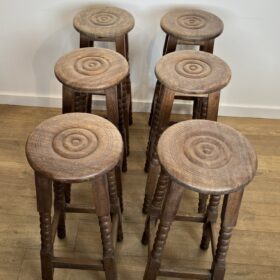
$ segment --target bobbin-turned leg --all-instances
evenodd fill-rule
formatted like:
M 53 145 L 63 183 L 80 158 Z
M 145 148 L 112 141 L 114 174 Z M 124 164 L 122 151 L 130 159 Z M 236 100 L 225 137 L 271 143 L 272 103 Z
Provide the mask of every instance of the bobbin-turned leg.
M 132 125 L 133 123 L 132 105 L 132 95 L 131 86 L 130 73 L 129 73 L 126 80 L 127 84 L 127 90 L 128 96 L 129 108 L 128 113 L 129 111 L 129 125 Z M 129 45 L 128 34 L 126 34 L 125 36 L 125 40 L 126 58 L 129 63 Z
M 106 102 L 107 114 L 108 120 L 109 120 L 117 127 L 118 127 L 122 136 L 124 143 L 123 164 L 122 169 L 125 173 L 127 170 L 127 163 L 126 154 L 127 156 L 126 147 L 126 133 L 124 125 L 124 119 L 122 107 L 121 90 L 120 85 L 116 86 L 118 87 L 113 87 L 106 90 L 105 95 L 106 93 Z
M 163 206 L 161 217 L 153 247 L 151 254 L 149 256 L 143 280 L 152 280 L 156 279 L 160 266 L 162 256 L 164 248 L 171 225 L 177 213 L 182 196 L 184 188 L 180 186 L 174 182 L 172 182 L 167 192 L 165 202 Z
M 158 180 L 157 186 L 153 198 L 146 220 L 145 227 L 142 238 L 142 243 L 143 245 L 147 245 L 149 241 L 150 231 L 151 233 L 152 228 L 156 226 L 156 223 L 160 215 L 161 208 L 164 200 L 167 189 L 170 183 L 170 179 L 168 175 L 166 174 L 164 170 L 162 170 Z
M 158 140 L 161 134 L 168 126 L 174 100 L 175 94 L 173 91 L 168 89 L 161 86 L 161 87 L 158 98 L 157 97 L 156 107 L 153 119 L 149 137 L 148 142 L 146 154 L 145 172 L 149 171 L 149 165 L 152 158 L 157 145 Z
M 176 38 L 172 36 L 167 34 L 165 38 L 165 41 L 163 51 L 163 56 L 171 52 L 173 52 L 176 50 L 177 44 L 177 40 Z M 152 125 L 152 121 L 154 112 L 155 112 L 155 108 L 156 104 L 160 89 L 160 82 L 157 80 L 156 84 L 153 98 L 151 108 L 151 112 L 149 118 L 149 122 L 148 122 L 150 126 Z
M 213 263 L 212 264 L 212 280 L 223 280 L 225 273 L 225 262 L 228 249 L 233 229 L 236 225 L 238 217 L 240 207 L 243 194 L 243 190 L 233 193 L 225 195 L 221 217 L 221 226 L 218 241 L 217 247 Z
M 64 239 L 66 235 L 65 222 L 65 184 L 56 181 L 55 180 L 53 184 L 54 192 L 54 210 L 59 213 L 59 218 L 57 230 L 57 234 L 60 239 Z
M 211 195 L 210 198 L 209 204 L 207 210 L 207 215 L 206 220 L 203 226 L 203 231 L 202 238 L 200 246 L 201 249 L 206 250 L 208 249 L 211 236 L 211 224 L 213 224 L 217 221 L 218 213 L 218 208 L 220 200 L 221 197 L 218 195 Z
M 121 87 L 121 93 L 122 107 L 124 122 L 126 137 L 126 152 L 128 156 L 129 154 L 129 117 L 127 99 L 128 95 L 127 94 L 127 88 L 126 79 L 122 82 Z
M 52 231 L 51 217 L 52 197 L 52 182 L 46 177 L 39 173 L 35 172 L 36 198 L 37 196 L 37 209 L 39 213 L 40 217 L 41 241 L 41 249 L 40 253 L 41 257 L 41 272 L 43 280 L 53 280 L 53 269 L 52 262 L 53 254 Z
M 122 221 L 122 217 L 121 212 L 120 203 L 118 195 L 117 186 L 116 174 L 116 170 L 114 167 L 114 169 L 110 171 L 107 175 L 109 192 L 110 202 L 111 208 L 110 206 L 111 211 L 111 215 L 117 215 L 118 217 L 118 228 L 117 239 L 118 241 L 122 241 L 123 240 Z
M 125 114 L 124 109 L 124 104 L 123 99 L 124 95 L 122 89 L 122 84 L 119 84 L 117 87 L 118 107 L 119 117 L 119 121 L 118 126 L 121 134 L 122 134 L 124 145 L 123 164 L 122 170 L 125 172 L 127 171 L 127 157 L 128 151 L 127 153 L 128 148 L 128 144 L 127 139 L 128 139 L 127 135 L 128 131 L 128 123 L 126 122 L 124 114 Z
M 158 161 L 157 150 L 156 148 L 160 137 L 163 132 L 168 125 L 171 112 L 173 104 L 175 93 L 168 89 L 164 89 L 162 93 L 162 99 L 158 113 L 157 111 L 155 117 L 156 118 L 153 122 L 153 127 L 150 128 L 154 130 L 154 135 L 150 137 L 152 138 L 148 150 L 146 164 L 150 168 L 147 180 L 145 192 L 145 197 L 143 207 L 143 213 L 147 213 L 150 204 L 153 196 L 159 174 L 160 169 Z
M 127 117 L 127 122 L 128 124 L 132 124 L 132 102 L 131 89 L 130 72 L 127 77 L 123 80 L 124 91 L 126 95 L 126 102 L 125 107 L 126 105 L 127 116 L 125 116 L 125 120 Z M 116 51 L 121 54 L 127 59 L 127 60 L 129 64 L 129 59 L 128 40 L 128 36 L 127 34 L 125 35 L 116 37 Z
M 115 168 L 116 179 L 117 185 L 117 190 L 120 204 L 121 212 L 123 212 L 123 195 L 122 186 L 121 169 L 120 164 L 118 164 Z
M 117 274 L 112 237 L 110 210 L 110 203 L 107 179 L 105 175 L 102 175 L 92 180 L 92 184 L 93 188 L 96 211 L 98 217 L 101 235 L 102 244 L 103 248 L 103 267 L 105 272 L 106 280 L 117 280 Z

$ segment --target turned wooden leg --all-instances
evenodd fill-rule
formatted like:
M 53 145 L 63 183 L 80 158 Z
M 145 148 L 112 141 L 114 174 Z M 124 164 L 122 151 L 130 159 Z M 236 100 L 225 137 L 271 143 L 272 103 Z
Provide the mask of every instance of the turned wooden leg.
M 149 238 L 151 230 L 152 229 L 156 226 L 156 223 L 160 215 L 161 208 L 164 200 L 167 189 L 168 188 L 170 183 L 170 179 L 168 175 L 166 174 L 164 170 L 162 170 L 158 180 L 157 186 L 153 198 L 146 220 L 145 227 L 142 238 L 142 243 L 143 245 L 147 245 L 149 241 Z
M 116 170 L 114 167 L 114 169 L 110 171 L 107 175 L 109 192 L 110 202 L 111 216 L 113 215 L 117 215 L 118 217 L 118 234 L 117 239 L 118 241 L 122 241 L 123 239 L 122 222 L 122 218 L 120 205 L 117 188 Z
M 127 90 L 129 106 L 129 111 L 128 109 L 129 115 L 129 125 L 131 125 L 133 124 L 133 120 L 132 103 L 132 95 L 131 86 L 130 73 L 127 77 Z M 128 34 L 126 34 L 125 37 L 125 42 L 126 58 L 129 63 L 129 45 Z
M 127 134 L 126 125 L 128 129 L 128 125 L 126 123 L 124 113 L 125 115 L 124 108 L 122 86 L 123 85 L 118 85 L 117 89 L 118 99 L 118 106 L 119 118 L 119 122 L 118 126 L 123 138 L 124 145 L 123 164 L 122 168 L 123 172 L 126 172 L 127 170 L 127 154 L 128 154 L 127 150 L 128 146 L 127 139 Z
M 146 150 L 146 160 L 144 170 L 146 172 L 148 172 L 150 167 L 150 162 L 152 158 L 151 152 L 152 152 L 151 146 L 152 147 L 153 146 L 152 142 L 155 141 L 157 130 L 158 132 L 159 118 L 161 108 L 162 98 L 163 100 L 163 96 L 162 92 L 163 88 L 159 83 L 159 90 L 157 98 L 156 96 L 155 107 L 154 112 L 152 117 L 151 126 L 149 134 L 148 142 Z
M 99 221 L 100 230 L 103 249 L 103 267 L 105 272 L 106 280 L 117 280 L 117 273 L 114 252 L 113 244 L 112 239 L 111 222 L 110 211 L 110 203 L 109 194 L 106 176 L 103 175 L 96 178 L 92 181 L 96 211 Z
M 177 46 L 177 40 L 176 38 L 172 36 L 167 34 L 165 38 L 165 41 L 163 51 L 163 56 L 167 54 L 175 51 Z M 151 111 L 148 124 L 151 126 L 154 112 L 155 112 L 156 103 L 160 88 L 160 82 L 158 81 L 157 80 L 156 84 L 153 98 L 151 107 Z
M 154 129 L 154 133 L 151 137 L 150 144 L 148 148 L 146 163 L 145 167 L 149 166 L 149 172 L 146 185 L 145 193 L 145 197 L 143 207 L 143 213 L 147 213 L 150 205 L 157 182 L 157 179 L 159 175 L 159 166 L 158 162 L 157 149 L 156 149 L 158 141 L 161 135 L 165 129 L 168 125 L 171 112 L 173 104 L 175 94 L 172 90 L 164 89 L 162 93 L 162 100 L 160 103 L 160 109 L 156 112 L 154 122 L 153 120 L 153 125 L 150 129 Z M 152 155 L 151 157 L 148 155 Z
M 150 164 L 150 169 L 147 177 L 145 193 L 142 211 L 144 213 L 142 214 L 147 214 L 152 201 L 153 196 L 158 180 L 160 172 L 160 165 L 156 156 L 155 158 L 153 158 Z
M 151 110 L 149 118 L 149 122 L 148 123 L 150 127 L 152 124 L 153 117 L 155 112 L 156 108 L 157 99 L 159 94 L 160 88 L 161 85 L 159 81 L 157 80 L 155 88 L 152 102 L 151 106 Z
M 65 184 L 56 181 L 53 183 L 54 193 L 54 206 L 55 212 L 58 212 L 59 214 L 59 219 L 57 231 L 57 234 L 60 239 L 64 239 L 66 235 L 65 222 Z
M 43 280 L 53 280 L 53 269 L 52 262 L 53 254 L 52 231 L 51 218 L 52 196 L 52 182 L 46 177 L 39 173 L 35 172 L 36 198 L 37 196 L 37 209 L 39 213 L 40 217 L 41 241 L 41 253 L 40 251 L 41 259 L 41 272 Z
M 143 280 L 152 280 L 156 279 L 160 265 L 164 248 L 168 235 L 169 230 L 178 210 L 181 198 L 183 194 L 184 188 L 180 186 L 174 182 L 172 182 L 167 192 L 165 202 L 163 206 L 162 212 L 159 225 L 153 247 L 151 254 L 149 256 Z
M 203 226 L 203 231 L 202 238 L 200 246 L 201 249 L 206 250 L 208 249 L 210 241 L 211 235 L 211 224 L 213 224 L 217 221 L 218 213 L 218 208 L 220 200 L 221 197 L 218 195 L 211 195 L 210 198 L 209 204 L 207 210 L 207 217 L 205 222 Z
M 122 101 L 122 109 L 124 117 L 124 123 L 126 135 L 126 145 L 127 155 L 129 155 L 129 116 L 127 100 L 128 95 L 127 94 L 127 79 L 125 79 L 122 83 L 121 87 L 122 89 L 121 95 Z
M 121 169 L 119 165 L 117 165 L 115 169 L 116 178 L 117 184 L 117 188 L 119 200 L 120 204 L 121 212 L 123 212 L 123 199 L 122 182 L 121 173 Z
M 149 169 L 149 165 L 151 160 L 152 160 L 155 150 L 156 152 L 157 143 L 161 134 L 169 124 L 169 121 L 171 113 L 175 95 L 175 92 L 174 92 L 162 86 L 161 87 L 157 101 L 155 113 L 153 117 L 152 126 L 151 125 L 150 136 L 148 142 L 147 150 L 146 155 L 146 161 L 144 169 L 146 173 Z
M 225 273 L 225 263 L 227 252 L 229 248 L 230 239 L 232 234 L 233 229 L 236 225 L 238 217 L 240 207 L 243 194 L 243 190 L 233 193 L 225 195 L 221 217 L 221 226 L 218 241 L 215 257 L 212 266 L 212 280 L 223 280 Z
M 106 104 L 108 121 L 109 119 L 119 130 L 122 136 L 124 143 L 123 164 L 122 169 L 125 173 L 127 170 L 127 163 L 126 154 L 127 156 L 126 147 L 126 133 L 124 125 L 124 120 L 121 93 L 121 86 L 119 85 L 116 87 L 114 87 L 106 90 L 105 95 L 106 93 Z
M 126 95 L 125 100 L 126 98 L 126 102 L 127 118 L 128 125 L 131 124 L 132 124 L 132 103 L 131 86 L 130 75 L 128 74 L 124 81 L 124 90 Z M 116 37 L 116 51 L 121 54 L 127 59 L 127 60 L 129 64 L 129 53 L 128 38 L 128 34 L 125 35 Z

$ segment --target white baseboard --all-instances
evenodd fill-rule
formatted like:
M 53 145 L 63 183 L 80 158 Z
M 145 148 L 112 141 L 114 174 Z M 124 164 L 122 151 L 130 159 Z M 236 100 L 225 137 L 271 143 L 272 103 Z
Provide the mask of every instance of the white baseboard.
M 255 105 L 229 104 L 224 104 L 220 103 L 219 116 L 247 117 L 264 118 L 276 119 L 280 119 L 280 106 L 261 106 Z M 61 96 L 52 95 L 40 95 L 21 93 L 0 93 L 0 104 L 18 105 L 27 106 L 52 107 L 61 107 L 62 102 L 61 100 Z M 147 100 L 133 100 L 133 112 L 150 112 L 151 101 Z M 191 113 L 192 109 L 191 104 L 187 104 L 177 100 L 173 108 L 173 113 Z M 97 109 L 104 109 L 105 105 L 104 100 L 97 99 L 94 103 Z

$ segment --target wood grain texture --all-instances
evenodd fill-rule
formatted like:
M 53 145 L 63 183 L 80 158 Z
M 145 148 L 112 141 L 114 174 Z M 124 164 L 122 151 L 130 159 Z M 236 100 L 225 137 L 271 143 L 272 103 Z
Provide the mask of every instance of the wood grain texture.
M 246 186 L 253 178 L 256 172 L 257 166 L 257 158 L 254 150 L 246 138 L 240 133 L 228 126 L 215 122 L 204 120 L 188 120 L 190 121 L 181 122 L 168 128 L 162 135 L 158 144 L 158 156 L 161 163 L 167 172 L 172 178 L 186 187 L 201 193 L 210 194 L 222 194 L 236 191 Z
M 188 94 L 206 94 L 220 90 L 226 86 L 229 82 L 231 77 L 231 71 L 228 65 L 221 59 L 214 55 L 209 53 L 190 50 L 184 50 L 182 51 L 177 51 L 163 56 L 159 61 L 156 66 L 155 72 L 158 80 L 166 87 L 177 92 Z
M 26 155 L 29 162 L 33 169 L 41 173 L 54 180 L 71 183 L 72 182 L 80 182 L 85 180 L 89 180 L 97 176 L 105 173 L 113 169 L 119 162 L 122 155 L 123 147 L 122 137 L 116 127 L 110 122 L 101 117 L 85 113 L 71 113 L 54 117 L 43 122 L 38 126 L 28 138 L 26 146 Z
M 78 91 L 87 92 L 92 92 L 109 88 L 118 84 L 129 74 L 129 68 L 127 60 L 120 54 L 112 50 L 101 48 L 81 48 L 73 51 L 61 57 L 57 62 L 55 66 L 55 74 L 58 80 L 63 84 Z
M 164 15 L 161 20 L 161 27 L 163 31 L 181 40 L 196 41 L 202 41 L 217 38 L 222 32 L 224 26 L 222 20 L 213 14 L 202 10 L 192 9 L 176 9 L 178 10 L 171 11 Z
M 74 27 L 78 32 L 83 34 L 89 37 L 94 40 L 100 38 L 113 38 L 124 35 L 133 29 L 134 25 L 134 19 L 132 15 L 127 11 L 116 7 L 104 6 L 93 6 L 78 13 L 74 18 L 73 23 Z

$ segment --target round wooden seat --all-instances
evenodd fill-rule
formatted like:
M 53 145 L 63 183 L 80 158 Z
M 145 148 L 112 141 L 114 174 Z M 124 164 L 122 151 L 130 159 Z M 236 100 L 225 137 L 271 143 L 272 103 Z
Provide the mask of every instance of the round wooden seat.
M 220 35 L 223 30 L 223 23 L 221 19 L 214 15 L 208 12 L 200 10 L 194 9 L 182 9 L 178 10 L 172 11 L 162 17 L 161 22 L 161 27 L 165 33 L 170 34 L 176 38 L 183 40 L 192 41 L 203 41 L 213 39 Z
M 114 38 L 126 34 L 133 29 L 134 25 L 134 18 L 130 13 L 125 10 L 118 8 L 114 7 L 100 6 L 96 6 L 84 10 L 78 13 L 75 17 L 73 23 L 75 29 L 79 32 L 93 39 L 98 38 Z
M 129 69 L 127 60 L 120 54 L 111 50 L 102 48 L 84 48 L 75 50 L 65 55 L 58 60 L 55 66 L 55 74 L 58 80 L 65 85 L 73 89 L 78 90 L 92 92 L 97 90 L 101 90 L 109 88 L 118 84 L 128 75 L 128 71 Z
M 122 137 L 116 127 L 110 122 L 103 118 L 91 114 L 83 113 L 71 113 L 54 117 L 45 121 L 39 125 L 29 137 L 26 146 L 26 153 L 28 161 L 33 169 L 53 180 L 67 182 L 79 182 L 92 179 L 111 170 L 117 165 L 121 158 L 123 149 Z
M 158 144 L 158 153 L 159 159 L 165 170 L 174 180 L 187 187 L 201 193 L 214 194 L 221 194 L 233 192 L 245 186 L 251 181 L 255 174 L 257 167 L 257 161 L 256 154 L 246 138 L 234 129 L 220 123 L 204 120 L 192 120 L 182 122 L 168 128 L 162 135 Z
M 223 60 L 212 54 L 204 52 L 186 50 L 182 51 L 177 51 L 166 55 L 161 58 L 157 64 L 155 72 L 158 79 L 164 86 L 174 91 L 186 94 L 206 94 L 217 91 L 225 87 L 229 83 L 231 76 L 231 71 L 228 65 Z

